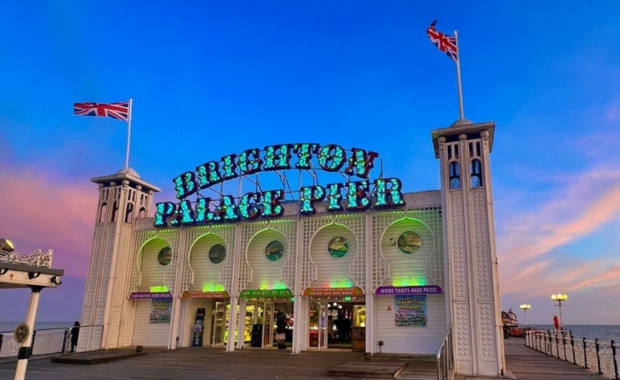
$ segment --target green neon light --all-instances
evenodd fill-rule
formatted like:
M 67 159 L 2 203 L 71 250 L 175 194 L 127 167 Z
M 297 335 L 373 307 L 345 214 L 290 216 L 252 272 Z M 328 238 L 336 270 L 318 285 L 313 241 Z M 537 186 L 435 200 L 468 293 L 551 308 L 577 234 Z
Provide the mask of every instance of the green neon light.
M 195 182 L 195 174 L 192 172 L 187 172 L 173 179 L 175 185 L 175 189 L 177 193 L 176 196 L 178 199 L 182 199 L 192 194 L 197 190 Z
M 168 292 L 168 290 L 167 286 L 163 285 L 159 286 L 156 286 L 150 287 L 150 292 L 153 293 L 157 293 Z
M 225 287 L 223 285 L 216 283 L 208 283 L 203 285 L 202 290 L 204 292 L 220 292 L 225 291 Z
M 344 298 L 345 301 L 350 301 L 351 299 L 351 297 L 347 296 L 345 297 Z
M 294 144 L 294 151 L 298 158 L 298 163 L 294 166 L 298 169 L 310 169 L 311 167 L 310 161 L 312 157 L 312 154 L 316 153 L 318 148 L 318 144 Z
M 365 150 L 356 148 L 352 148 L 353 155 L 348 160 L 349 164 L 347 168 L 345 169 L 345 173 L 349 175 L 355 175 L 361 178 L 367 179 L 370 171 L 374 166 L 374 160 L 378 157 L 377 153 L 371 151 L 367 152 Z

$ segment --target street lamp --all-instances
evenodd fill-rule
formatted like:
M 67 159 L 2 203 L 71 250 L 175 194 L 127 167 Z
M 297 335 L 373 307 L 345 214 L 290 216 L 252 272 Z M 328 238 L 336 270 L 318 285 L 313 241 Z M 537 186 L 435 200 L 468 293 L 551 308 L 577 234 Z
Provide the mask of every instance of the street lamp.
M 568 296 L 565 294 L 555 294 L 551 296 L 551 299 L 556 302 L 558 302 L 558 305 L 554 305 L 559 307 L 559 311 L 560 317 L 559 319 L 560 329 L 563 329 L 562 314 L 562 302 L 567 300 Z
M 527 330 L 527 310 L 531 308 L 531 305 L 527 304 L 523 304 L 519 307 L 524 311 L 525 317 L 525 324 Z

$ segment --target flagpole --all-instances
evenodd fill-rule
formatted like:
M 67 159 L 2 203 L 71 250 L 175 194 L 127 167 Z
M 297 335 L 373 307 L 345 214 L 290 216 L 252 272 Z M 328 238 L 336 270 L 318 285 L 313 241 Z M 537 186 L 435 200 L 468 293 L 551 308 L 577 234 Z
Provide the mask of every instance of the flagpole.
M 130 141 L 131 128 L 132 108 L 132 100 L 130 97 L 129 101 L 128 118 L 128 130 L 127 141 L 126 152 L 125 169 L 129 169 L 129 161 Z
M 463 120 L 464 118 L 463 102 L 462 95 L 461 77 L 460 66 L 460 50 L 458 46 L 458 32 L 456 31 L 454 32 L 457 51 L 457 56 L 456 63 L 457 73 L 458 89 L 459 109 L 460 115 L 460 119 Z

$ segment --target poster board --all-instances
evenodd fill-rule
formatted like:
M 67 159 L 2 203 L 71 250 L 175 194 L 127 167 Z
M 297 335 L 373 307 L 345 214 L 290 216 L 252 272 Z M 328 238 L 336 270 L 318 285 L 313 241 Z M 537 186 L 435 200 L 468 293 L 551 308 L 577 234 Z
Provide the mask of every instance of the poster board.
M 427 327 L 427 302 L 426 295 L 394 295 L 395 305 L 394 311 L 395 313 L 395 327 Z
M 150 324 L 169 324 L 171 319 L 172 299 L 168 298 L 153 298 L 151 302 Z

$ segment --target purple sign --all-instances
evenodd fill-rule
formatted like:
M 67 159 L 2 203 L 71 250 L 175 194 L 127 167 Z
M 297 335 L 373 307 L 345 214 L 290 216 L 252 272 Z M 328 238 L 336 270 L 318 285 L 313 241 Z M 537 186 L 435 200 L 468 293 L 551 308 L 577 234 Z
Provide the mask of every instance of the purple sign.
M 131 300 L 144 299 L 166 298 L 172 298 L 172 294 L 168 292 L 133 292 L 135 293 L 131 293 L 130 298 Z
M 375 295 L 416 295 L 439 294 L 443 294 L 443 290 L 440 286 L 436 285 L 427 285 L 425 286 L 405 286 L 401 287 L 387 286 L 382 286 L 376 289 Z

